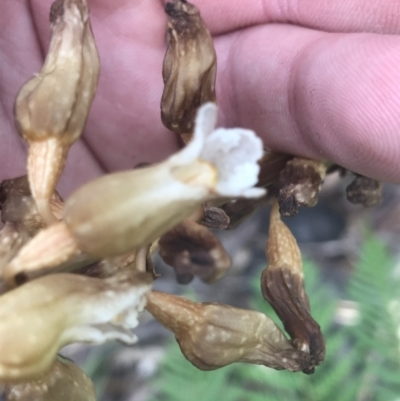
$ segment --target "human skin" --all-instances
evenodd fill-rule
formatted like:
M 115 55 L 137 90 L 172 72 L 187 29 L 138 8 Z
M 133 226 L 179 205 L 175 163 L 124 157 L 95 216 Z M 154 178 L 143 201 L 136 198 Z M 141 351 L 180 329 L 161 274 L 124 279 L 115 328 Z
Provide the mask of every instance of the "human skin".
M 265 145 L 275 151 L 331 160 L 353 171 L 385 181 L 400 183 L 400 44 L 400 0 L 193 0 L 200 10 L 214 37 L 218 60 L 217 93 L 220 126 L 252 128 L 264 139 Z M 166 47 L 165 36 L 166 16 L 163 10 L 166 0 L 89 0 L 92 25 L 101 60 L 101 70 L 98 91 L 90 112 L 83 138 L 72 147 L 60 188 L 63 195 L 85 182 L 105 172 L 132 168 L 138 163 L 160 161 L 180 147 L 177 137 L 162 126 L 159 105 L 163 88 L 161 69 Z M 13 104 L 19 88 L 41 68 L 50 40 L 48 16 L 51 0 L 14 0 L 4 2 L 0 16 L 0 128 L 0 180 L 25 174 L 26 146 L 14 127 Z

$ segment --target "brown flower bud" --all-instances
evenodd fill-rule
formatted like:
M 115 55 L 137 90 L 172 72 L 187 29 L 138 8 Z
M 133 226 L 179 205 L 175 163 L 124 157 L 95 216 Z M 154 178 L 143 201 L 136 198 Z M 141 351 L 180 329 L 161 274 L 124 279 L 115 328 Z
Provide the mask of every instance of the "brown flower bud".
M 198 108 L 206 102 L 215 102 L 216 56 L 211 35 L 201 17 L 197 8 L 185 0 L 173 0 L 173 3 L 167 3 L 165 10 L 168 15 L 167 39 L 168 45 L 163 66 L 163 79 L 165 84 L 161 102 L 161 116 L 163 124 L 169 129 L 182 135 L 185 144 L 189 141 L 193 132 L 195 119 Z
M 203 281 L 210 284 L 215 282 L 225 275 L 231 265 L 231 261 L 219 240 L 205 227 L 193 221 L 187 219 L 165 234 L 159 239 L 160 255 L 164 262 L 174 267 L 177 277 L 178 282 L 185 284 L 191 281 L 194 276 L 198 276 Z
M 311 316 L 309 301 L 304 286 L 301 254 L 296 241 L 289 229 L 281 220 L 277 202 L 272 206 L 269 234 L 266 250 L 269 266 L 262 272 L 261 285 L 263 296 L 271 305 L 283 323 L 286 330 L 289 334 L 295 348 L 310 355 L 310 365 L 303 368 L 305 373 L 312 373 L 314 366 L 319 364 L 323 361 L 325 354 L 325 342 L 319 326 Z
M 22 176 L 17 178 L 3 181 L 0 186 L 0 202 L 2 221 L 6 223 L 14 223 L 24 227 L 32 238 L 40 229 L 45 228 L 45 223 L 39 214 L 34 200 L 32 197 L 27 176 Z M 59 220 L 62 215 L 63 201 L 59 194 L 55 191 L 50 198 L 50 207 L 55 217 Z
M 22 176 L 14 179 L 3 181 L 0 186 L 0 204 L 2 221 L 6 224 L 0 234 L 0 273 L 7 264 L 30 239 L 41 229 L 45 227 L 45 224 L 38 212 L 34 200 L 31 195 L 28 180 L 26 176 Z M 62 200 L 57 193 L 54 193 L 50 201 L 50 206 L 54 214 L 57 218 L 61 218 Z
M 279 370 L 286 369 L 293 371 L 301 371 L 308 362 L 308 355 L 293 348 L 282 332 L 271 319 L 261 313 L 253 311 L 240 309 L 225 305 L 214 303 L 196 303 L 180 297 L 168 294 L 152 291 L 147 294 L 147 309 L 162 325 L 173 332 L 184 356 L 196 367 L 203 370 L 213 370 L 235 362 L 245 362 L 263 365 Z
M 53 193 L 64 167 L 69 148 L 80 136 L 84 128 L 89 110 L 96 90 L 99 73 L 99 59 L 89 21 L 87 4 L 85 0 L 57 0 L 51 7 L 50 17 L 52 36 L 49 50 L 42 70 L 25 84 L 20 91 L 15 102 L 15 117 L 18 130 L 29 143 L 28 162 L 27 166 L 30 186 L 40 213 L 47 223 L 52 223 L 55 219 L 49 207 L 49 200 Z
M 199 223 L 209 228 L 222 230 L 228 227 L 230 220 L 226 213 L 221 208 L 212 206 L 202 205 L 203 215 L 199 221 Z
M 88 376 L 76 365 L 71 361 L 65 358 L 58 356 L 47 372 L 31 381 L 6 385 L 5 390 L 6 401 L 96 401 L 94 385 Z
M 0 296 L 0 382 L 29 380 L 46 371 L 50 366 L 60 348 L 74 342 L 99 343 L 115 339 L 131 345 L 138 339 L 130 330 L 138 325 L 138 313 L 142 311 L 146 301 L 144 295 L 150 288 L 153 280 L 149 273 L 132 272 L 128 274 L 121 274 L 103 280 L 74 274 L 51 274 L 29 282 Z
M 382 200 L 382 187 L 383 187 L 381 182 L 358 174 L 356 174 L 353 181 L 347 186 L 346 191 L 347 198 L 351 203 L 356 204 L 360 204 L 366 207 L 372 207 L 376 206 L 380 204 Z
M 311 207 L 315 206 L 317 202 L 320 189 L 326 173 L 327 166 L 326 162 L 312 160 L 303 158 L 296 157 L 287 162 L 284 169 L 279 173 L 279 180 L 277 184 L 278 191 L 278 200 L 280 209 L 280 213 L 284 216 L 292 216 L 296 214 L 300 205 Z

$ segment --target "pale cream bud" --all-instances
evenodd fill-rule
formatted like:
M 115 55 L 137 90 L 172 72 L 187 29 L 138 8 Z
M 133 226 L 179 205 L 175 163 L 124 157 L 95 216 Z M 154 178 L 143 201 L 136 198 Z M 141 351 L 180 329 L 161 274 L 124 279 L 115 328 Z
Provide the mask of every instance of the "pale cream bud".
M 73 342 L 99 343 L 116 339 L 128 344 L 136 343 L 136 336 L 129 330 L 138 324 L 137 315 L 143 309 L 146 301 L 144 295 L 150 288 L 152 281 L 151 274 L 130 272 L 106 279 L 91 278 L 75 274 L 62 273 L 49 275 L 32 281 L 4 294 L 0 298 L 0 381 L 28 380 L 47 370 L 53 361 L 60 348 Z
M 31 381 L 5 385 L 5 391 L 6 401 L 96 401 L 95 391 L 93 383 L 89 377 L 76 365 L 71 361 L 58 355 L 48 371 Z
M 28 175 L 32 193 L 42 216 L 48 224 L 55 220 L 49 208 L 48 202 L 54 191 L 64 167 L 69 148 L 80 136 L 84 128 L 89 110 L 97 87 L 99 72 L 99 59 L 90 25 L 86 0 L 58 0 L 52 5 L 50 16 L 52 36 L 48 53 L 41 71 L 26 83 L 19 92 L 15 104 L 15 119 L 18 130 L 29 143 L 28 164 Z
M 161 324 L 174 333 L 182 352 L 189 361 L 201 370 L 213 370 L 235 362 L 245 362 L 264 365 L 276 369 L 287 369 L 291 371 L 303 370 L 309 363 L 309 358 L 307 354 L 294 348 L 275 323 L 264 314 L 253 311 L 240 309 L 225 305 L 214 303 L 198 303 L 176 296 L 154 291 L 147 293 L 147 309 Z

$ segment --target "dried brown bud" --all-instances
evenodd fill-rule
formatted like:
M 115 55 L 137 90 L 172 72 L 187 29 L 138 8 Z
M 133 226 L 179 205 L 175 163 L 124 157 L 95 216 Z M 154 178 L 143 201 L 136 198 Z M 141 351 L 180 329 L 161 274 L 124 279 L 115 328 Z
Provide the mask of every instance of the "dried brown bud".
M 277 184 L 278 192 L 278 200 L 280 208 L 280 213 L 284 216 L 292 216 L 296 214 L 300 205 L 311 207 L 315 206 L 317 202 L 320 189 L 326 173 L 327 164 L 325 162 L 312 160 L 303 158 L 296 157 L 287 162 L 284 169 L 279 173 L 279 180 Z
M 17 178 L 3 181 L 0 186 L 1 212 L 2 221 L 6 223 L 12 223 L 22 225 L 28 232 L 30 236 L 34 236 L 39 230 L 45 227 L 45 224 L 36 207 L 34 199 L 32 197 L 27 176 L 22 176 Z M 52 212 L 57 219 L 61 219 L 63 204 L 63 200 L 57 192 L 54 192 L 50 200 L 50 205 Z
M 227 228 L 230 222 L 230 220 L 224 210 L 218 207 L 204 205 L 202 206 L 203 212 L 203 217 L 198 222 L 208 228 L 217 229 L 221 230 Z
M 191 281 L 195 275 L 205 282 L 210 284 L 215 282 L 225 275 L 231 265 L 231 261 L 219 240 L 205 227 L 191 220 L 185 220 L 162 236 L 159 241 L 160 251 L 160 255 L 166 263 L 174 267 L 177 276 L 178 282 L 185 284 Z
M 180 297 L 168 294 L 152 291 L 147 294 L 147 309 L 162 325 L 173 332 L 184 356 L 196 367 L 203 370 L 213 370 L 235 362 L 245 362 L 263 365 L 279 370 L 286 369 L 293 371 L 301 371 L 308 362 L 308 355 L 293 348 L 282 332 L 271 319 L 261 313 L 253 311 L 240 309 L 225 305 L 214 303 L 196 303 Z
M 6 224 L 0 234 L 0 273 L 7 264 L 30 239 L 41 229 L 45 227 L 45 224 L 38 212 L 34 200 L 31 195 L 28 180 L 26 176 L 22 176 L 14 179 L 3 181 L 0 186 L 0 204 L 2 221 Z M 61 218 L 62 200 L 57 193 L 54 193 L 50 201 L 50 206 L 54 214 L 57 218 Z
M 306 373 L 312 373 L 315 365 L 321 364 L 325 355 L 325 342 L 318 324 L 311 316 L 309 301 L 304 286 L 301 254 L 296 241 L 289 229 L 281 220 L 277 202 L 272 207 L 268 241 L 266 250 L 269 266 L 262 272 L 261 285 L 263 296 L 271 305 L 283 323 L 286 330 L 289 334 L 295 348 L 310 355 L 310 364 L 302 369 Z
M 163 79 L 165 84 L 161 102 L 161 116 L 163 124 L 172 131 L 181 134 L 185 144 L 189 141 L 193 132 L 195 119 L 198 108 L 203 104 L 215 100 L 216 56 L 211 35 L 201 17 L 197 8 L 185 0 L 174 0 L 166 5 L 165 10 L 168 15 L 167 41 L 168 45 L 163 66 Z
M 88 376 L 76 365 L 71 361 L 65 358 L 58 356 L 48 371 L 34 380 L 27 382 L 6 385 L 5 390 L 6 401 L 96 401 L 94 385 Z
M 29 380 L 46 371 L 50 366 L 60 348 L 74 342 L 98 343 L 116 339 L 128 344 L 134 344 L 138 338 L 129 330 L 138 324 L 138 314 L 145 306 L 145 294 L 150 288 L 153 280 L 149 273 L 131 272 L 127 274 L 120 274 L 104 280 L 73 274 L 53 274 L 34 280 L 6 293 L 0 297 L 0 382 Z
M 90 25 L 86 0 L 58 0 L 52 5 L 50 16 L 52 35 L 49 51 L 41 71 L 26 83 L 19 92 L 15 104 L 15 117 L 18 130 L 29 143 L 28 166 L 29 183 L 40 213 L 47 223 L 51 223 L 55 220 L 49 207 L 48 202 L 53 193 L 64 167 L 69 148 L 80 136 L 84 128 L 89 110 L 96 90 L 99 73 L 99 59 Z
M 380 204 L 382 200 L 382 184 L 380 181 L 357 174 L 354 179 L 347 187 L 346 190 L 347 199 L 354 204 L 360 204 L 366 207 L 372 207 L 376 206 Z

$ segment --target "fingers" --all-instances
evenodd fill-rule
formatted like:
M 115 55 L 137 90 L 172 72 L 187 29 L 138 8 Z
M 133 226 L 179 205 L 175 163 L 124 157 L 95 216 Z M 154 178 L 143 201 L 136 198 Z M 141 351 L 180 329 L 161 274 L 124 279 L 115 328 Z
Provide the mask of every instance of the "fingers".
M 199 7 L 206 22 L 214 35 L 230 32 L 240 28 L 274 22 L 293 24 L 331 32 L 370 32 L 396 34 L 400 32 L 400 0 L 299 0 L 218 0 L 192 0 L 192 2 Z M 165 4 L 169 0 L 162 0 Z
M 357 34 L 350 35 L 330 34 L 289 25 L 269 25 L 246 29 L 216 38 L 218 66 L 217 90 L 222 125 L 254 128 L 264 139 L 266 144 L 274 150 L 320 158 L 328 158 L 357 172 L 388 181 L 398 182 L 400 137 L 399 104 L 400 73 L 399 64 L 399 38 L 394 36 Z M 93 25 L 102 58 L 102 72 L 98 94 L 87 125 L 86 138 L 97 158 L 108 169 L 130 168 L 138 162 L 157 160 L 176 149 L 175 137 L 161 128 L 159 113 L 159 101 L 162 90 L 161 67 L 164 50 L 164 33 L 152 36 L 148 24 L 141 22 L 138 10 L 134 13 L 139 20 L 131 26 L 143 31 L 143 38 L 135 44 L 131 36 L 136 37 L 136 33 L 120 30 L 130 27 L 128 13 L 122 25 L 122 17 L 115 16 L 114 26 L 106 25 L 113 16 L 101 20 L 101 9 L 97 9 Z M 160 3 L 153 3 L 153 20 L 157 16 L 159 24 L 165 29 L 164 14 Z M 2 146 L 1 150 L 2 162 L 12 159 Z M 217 12 L 225 0 L 213 4 Z M 239 7 L 242 2 L 231 0 L 232 7 Z M 17 70 L 7 66 L 8 75 Z M 381 9 L 390 2 L 381 0 Z M 254 1 L 249 0 L 245 3 L 251 8 Z M 210 10 L 201 5 L 202 14 Z M 348 0 L 348 4 L 355 4 L 355 0 Z M 13 64 L 21 66 L 21 59 Z M 94 169 L 99 167 L 90 160 Z M 340 6 L 341 2 L 331 3 Z M 91 5 L 95 8 L 96 0 Z
M 283 25 L 270 25 L 263 27 L 255 27 L 217 40 L 217 52 L 219 57 L 218 96 L 222 110 L 222 124 L 253 128 L 264 140 L 267 146 L 278 151 L 318 158 L 326 158 L 356 172 L 387 181 L 400 182 L 400 89 L 400 37 L 366 34 L 329 34 L 302 28 Z

